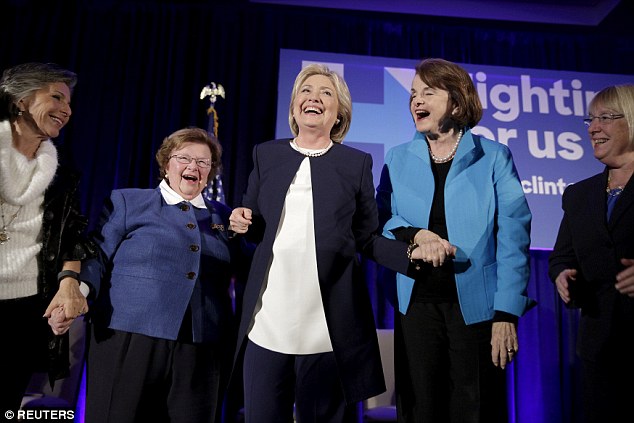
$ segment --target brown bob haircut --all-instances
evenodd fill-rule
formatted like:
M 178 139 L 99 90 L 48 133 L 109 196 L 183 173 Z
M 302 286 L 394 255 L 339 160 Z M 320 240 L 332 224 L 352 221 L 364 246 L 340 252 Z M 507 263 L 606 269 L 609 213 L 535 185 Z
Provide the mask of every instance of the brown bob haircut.
M 446 117 L 446 121 L 442 123 L 442 127 L 446 132 L 451 128 L 456 129 L 460 129 L 464 127 L 473 128 L 480 121 L 483 112 L 482 105 L 472 80 L 468 73 L 460 66 L 452 62 L 438 58 L 428 58 L 423 60 L 415 67 L 416 73 L 424 83 L 433 88 L 445 90 L 449 93 L 450 105 L 449 110 L 455 109 L 455 113 L 449 111 Z

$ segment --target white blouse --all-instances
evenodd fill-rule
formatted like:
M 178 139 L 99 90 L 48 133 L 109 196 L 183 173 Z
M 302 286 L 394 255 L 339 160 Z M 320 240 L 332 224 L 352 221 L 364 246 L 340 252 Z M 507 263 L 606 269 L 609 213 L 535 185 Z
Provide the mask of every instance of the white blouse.
M 312 354 L 333 351 L 325 316 L 318 277 L 316 255 L 310 160 L 307 156 L 302 162 L 288 190 L 273 249 L 272 260 L 264 286 L 264 291 L 257 306 L 253 324 L 249 336 L 250 340 L 263 348 L 286 354 Z

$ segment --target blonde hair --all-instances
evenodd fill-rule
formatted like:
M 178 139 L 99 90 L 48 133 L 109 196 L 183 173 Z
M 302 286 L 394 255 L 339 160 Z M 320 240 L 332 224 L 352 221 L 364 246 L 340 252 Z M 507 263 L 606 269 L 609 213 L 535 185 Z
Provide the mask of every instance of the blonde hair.
M 335 72 L 330 70 L 327 66 L 319 64 L 310 64 L 300 71 L 295 80 L 292 92 L 289 110 L 289 115 L 288 119 L 290 128 L 294 136 L 298 136 L 299 128 L 293 116 L 293 105 L 301 87 L 309 77 L 317 75 L 322 75 L 328 78 L 332 82 L 337 94 L 338 102 L 337 122 L 331 130 L 330 137 L 334 142 L 341 143 L 350 128 L 352 113 L 352 102 L 350 93 L 347 85 L 344 79 Z
M 634 84 L 624 84 L 605 87 L 594 96 L 589 105 L 589 110 L 600 104 L 607 108 L 615 110 L 618 114 L 623 114 L 628 126 L 629 143 L 632 148 L 634 145 Z

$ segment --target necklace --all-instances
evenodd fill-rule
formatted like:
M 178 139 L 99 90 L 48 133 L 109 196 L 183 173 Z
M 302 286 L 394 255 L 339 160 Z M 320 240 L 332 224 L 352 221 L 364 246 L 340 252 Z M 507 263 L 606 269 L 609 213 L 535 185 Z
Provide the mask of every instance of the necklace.
M 12 224 L 15 219 L 22 208 L 22 205 L 18 207 L 18 209 L 11 217 L 8 222 L 5 221 L 4 206 L 4 201 L 0 199 L 0 213 L 2 221 L 2 227 L 0 230 L 0 245 L 2 245 L 9 241 L 10 239 L 8 231 L 8 226 Z
M 294 149 L 305 156 L 310 157 L 318 157 L 324 155 L 333 146 L 333 142 L 331 139 L 328 146 L 322 149 L 316 150 L 307 149 L 300 147 L 297 143 L 297 138 L 293 138 L 291 142 Z
M 448 155 L 444 157 L 440 158 L 434 155 L 433 153 L 430 145 L 428 145 L 428 149 L 431 157 L 434 163 L 445 163 L 453 159 L 455 156 L 458 146 L 463 134 L 463 130 L 461 129 L 458 133 L 458 137 L 452 149 Z
M 611 178 L 609 171 L 608 173 L 608 177 L 607 181 L 606 192 L 610 197 L 614 197 L 618 196 L 623 192 L 624 188 L 624 186 L 617 186 L 613 188 L 610 188 Z

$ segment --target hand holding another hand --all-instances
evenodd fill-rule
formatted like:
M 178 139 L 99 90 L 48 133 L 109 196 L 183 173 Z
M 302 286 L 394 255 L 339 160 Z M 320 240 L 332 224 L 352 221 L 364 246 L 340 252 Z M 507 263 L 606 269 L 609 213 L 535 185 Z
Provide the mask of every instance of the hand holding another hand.
M 412 251 L 411 258 L 415 260 L 418 259 L 426 263 L 429 263 L 436 267 L 442 266 L 448 258 L 454 257 L 456 252 L 457 248 L 451 244 L 448 240 L 442 238 L 433 232 L 424 229 L 417 232 L 413 240 L 419 247 Z
M 71 324 L 74 322 L 75 318 L 67 318 L 65 314 L 63 306 L 59 306 L 53 310 L 48 318 L 48 323 L 52 330 L 55 335 L 62 335 L 66 333 L 70 328 Z

